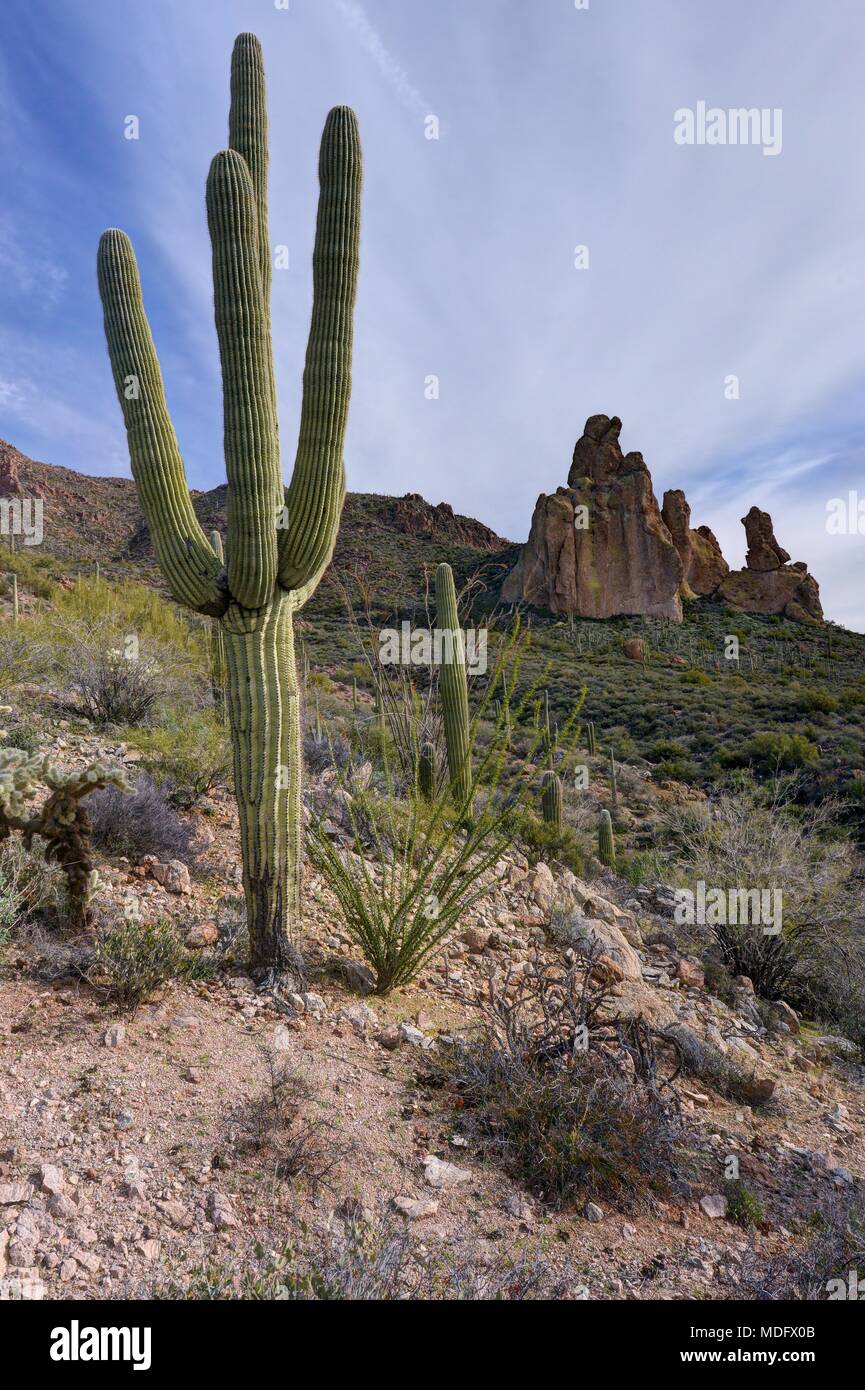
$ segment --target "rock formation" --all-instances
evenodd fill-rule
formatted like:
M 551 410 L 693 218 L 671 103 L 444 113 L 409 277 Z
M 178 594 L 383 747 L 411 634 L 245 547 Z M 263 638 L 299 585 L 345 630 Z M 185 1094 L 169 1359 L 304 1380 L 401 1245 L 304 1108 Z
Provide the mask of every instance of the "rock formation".
M 778 613 L 798 621 L 822 620 L 823 615 L 817 582 L 808 572 L 805 562 L 800 561 L 789 564 L 790 556 L 776 541 L 771 516 L 754 506 L 742 520 L 748 543 L 745 568 L 728 574 L 720 586 L 719 594 L 733 606 L 750 613 Z
M 770 515 L 753 506 L 743 519 L 748 545 L 746 568 L 732 573 L 715 536 L 707 526 L 691 528 L 689 503 L 680 489 L 666 491 L 660 511 L 653 492 L 651 476 L 640 452 L 623 455 L 619 443 L 621 420 L 600 415 L 590 417 L 574 450 L 567 486 L 537 499 L 527 543 L 501 589 L 501 600 L 507 603 L 521 602 L 556 613 L 605 619 L 622 613 L 682 620 L 681 600 L 717 595 L 744 612 L 780 614 L 802 622 L 823 619 L 818 586 L 803 562 L 789 563 L 790 556 L 776 541 Z
M 567 487 L 539 497 L 534 512 L 529 539 L 518 562 L 502 588 L 504 602 L 524 601 L 555 613 L 605 618 L 620 614 L 642 614 L 681 621 L 682 560 L 662 518 L 653 490 L 649 471 L 640 453 L 623 454 L 619 445 L 621 420 L 601 415 L 590 417 L 574 451 Z
M 719 543 L 711 530 L 705 525 L 692 530 L 690 523 L 691 510 L 683 491 L 677 489 L 665 491 L 662 509 L 662 518 L 670 533 L 673 542 L 682 560 L 684 572 L 683 581 L 686 588 L 686 596 L 713 594 L 729 571 L 729 566 L 723 557 Z

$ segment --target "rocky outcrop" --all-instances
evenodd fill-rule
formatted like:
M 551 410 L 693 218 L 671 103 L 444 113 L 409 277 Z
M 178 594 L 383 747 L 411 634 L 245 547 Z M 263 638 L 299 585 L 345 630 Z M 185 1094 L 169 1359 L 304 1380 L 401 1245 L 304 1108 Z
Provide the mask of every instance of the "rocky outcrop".
M 719 543 L 707 525 L 694 529 L 690 525 L 691 510 L 683 491 L 675 488 L 664 493 L 662 516 L 683 564 L 683 580 L 686 596 L 703 596 L 716 592 L 721 582 L 729 572 L 729 566 L 723 556 Z
M 605 619 L 620 614 L 642 614 L 681 621 L 682 561 L 658 507 L 649 471 L 640 453 L 623 454 L 619 444 L 621 420 L 601 415 L 590 417 L 574 450 L 567 486 L 537 500 L 528 542 L 502 589 L 503 602 L 525 602 L 558 613 Z
M 0 496 L 7 497 L 20 495 L 22 489 L 19 474 L 19 463 L 23 456 L 13 446 L 0 439 Z
M 746 612 L 768 614 L 777 613 L 798 621 L 821 621 L 823 616 L 817 581 L 808 573 L 806 562 L 785 563 L 791 558 L 776 540 L 770 515 L 754 506 L 742 520 L 748 543 L 745 568 L 727 575 L 718 592 L 728 603 Z

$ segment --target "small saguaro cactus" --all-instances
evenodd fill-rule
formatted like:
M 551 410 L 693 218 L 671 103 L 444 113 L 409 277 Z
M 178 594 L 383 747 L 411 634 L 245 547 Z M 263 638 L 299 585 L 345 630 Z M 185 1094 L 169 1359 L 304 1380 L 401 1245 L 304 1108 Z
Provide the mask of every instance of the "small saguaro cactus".
M 352 679 L 352 707 L 355 712 L 358 707 L 358 699 L 357 682 L 355 676 Z
M 214 705 L 221 714 L 225 709 L 226 662 L 224 634 L 221 620 L 214 617 L 211 621 L 211 680 Z M 210 544 L 220 564 L 224 566 L 224 549 L 221 533 L 214 529 L 210 534 Z
M 281 474 L 270 306 L 271 258 L 267 210 L 268 140 L 262 48 L 254 34 L 240 34 L 232 52 L 228 147 L 214 157 L 207 180 L 206 205 L 213 256 L 215 320 L 222 369 L 225 460 L 228 485 L 225 567 L 216 558 L 195 515 L 164 394 L 161 373 L 145 313 L 134 251 L 124 232 L 109 229 L 99 243 L 98 270 L 109 355 L 127 431 L 132 468 L 160 566 L 177 601 L 222 623 L 252 973 L 266 984 L 298 982 L 303 966 L 290 935 L 300 910 L 302 821 L 300 704 L 294 652 L 294 616 L 312 594 L 331 560 L 345 496 L 343 451 L 351 382 L 353 314 L 358 267 L 361 153 L 355 114 L 347 107 L 333 108 L 325 123 L 319 162 L 320 192 L 313 260 L 313 299 L 294 473 L 286 491 Z
M 561 779 L 554 771 L 547 771 L 544 775 L 542 783 L 541 800 L 543 818 L 546 823 L 560 828 L 562 823 L 563 809 L 563 789 Z
M 442 644 L 442 662 L 439 674 L 439 682 L 451 789 L 456 800 L 464 807 L 472 797 L 472 777 L 468 691 L 464 640 L 459 620 L 453 573 L 449 563 L 438 564 L 435 575 L 437 622 Z
M 602 863 L 608 867 L 615 868 L 616 859 L 615 844 L 612 821 L 609 811 L 605 809 L 599 814 L 598 831 L 599 857 Z
M 611 808 L 616 809 L 618 804 L 617 791 L 617 780 L 615 759 L 612 747 L 610 750 L 610 777 L 611 799 Z
M 16 572 L 12 572 L 11 578 L 12 617 L 14 622 L 18 622 L 20 614 L 18 584 L 18 577 Z
M 597 742 L 594 721 L 587 721 L 587 746 L 589 755 L 593 757 L 597 755 Z
M 437 764 L 435 745 L 426 741 L 420 748 L 418 760 L 418 783 L 421 794 L 425 799 L 430 800 L 434 799 L 437 776 Z

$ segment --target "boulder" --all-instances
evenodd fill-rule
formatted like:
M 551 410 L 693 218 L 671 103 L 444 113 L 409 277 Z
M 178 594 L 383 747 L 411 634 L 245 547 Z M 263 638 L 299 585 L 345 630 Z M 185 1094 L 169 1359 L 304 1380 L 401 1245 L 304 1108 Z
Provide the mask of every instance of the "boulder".
M 754 506 L 743 519 L 748 545 L 745 568 L 726 575 L 719 588 L 720 595 L 732 606 L 746 612 L 765 614 L 780 614 L 797 621 L 822 621 L 823 614 L 817 581 L 807 572 L 807 565 L 800 561 L 789 564 L 790 555 L 777 543 L 770 515 Z
M 600 948 L 602 960 L 611 962 L 613 969 L 607 971 L 617 979 L 642 981 L 642 971 L 639 959 L 620 929 L 612 923 L 596 919 L 576 917 L 570 927 L 567 938 L 575 945 L 594 946 Z

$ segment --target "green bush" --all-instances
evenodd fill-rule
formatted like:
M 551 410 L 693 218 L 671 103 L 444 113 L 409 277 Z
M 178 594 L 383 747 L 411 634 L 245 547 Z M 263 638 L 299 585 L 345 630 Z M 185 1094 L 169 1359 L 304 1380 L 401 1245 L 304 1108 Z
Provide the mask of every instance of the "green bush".
M 727 1219 L 746 1228 L 761 1226 L 765 1220 L 764 1208 L 759 1200 L 747 1187 L 741 1179 L 730 1179 L 725 1183 L 724 1192 L 727 1202 Z
M 169 980 L 188 981 L 209 977 L 213 970 L 212 964 L 207 958 L 189 953 L 183 948 L 176 926 L 166 918 L 145 924 L 134 918 L 124 918 L 97 939 L 93 965 L 94 978 L 103 980 L 107 986 L 110 998 L 122 1007 L 135 1010 Z
M 170 804 L 179 809 L 188 809 L 196 805 L 217 787 L 226 785 L 230 782 L 232 761 L 230 743 L 224 726 L 215 713 L 208 709 L 170 717 L 170 722 L 154 729 L 132 729 L 127 732 L 127 742 L 143 754 L 140 764 L 164 792 Z

